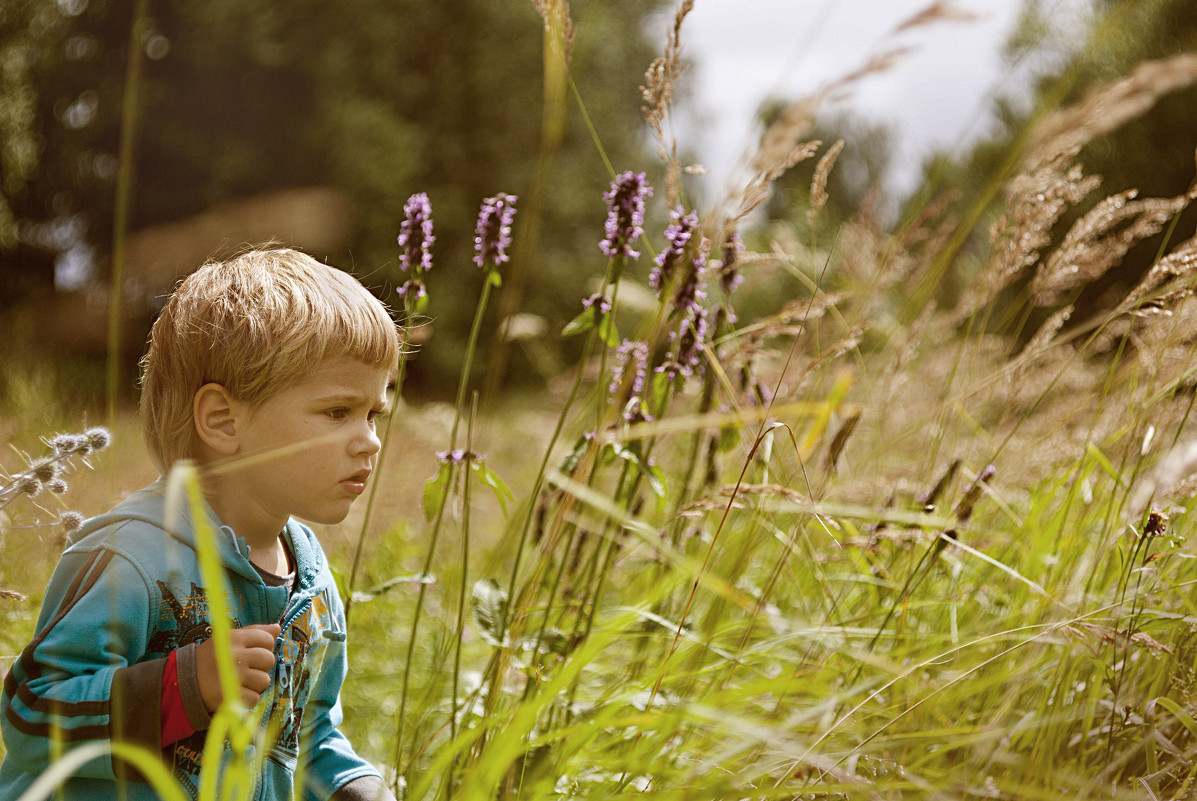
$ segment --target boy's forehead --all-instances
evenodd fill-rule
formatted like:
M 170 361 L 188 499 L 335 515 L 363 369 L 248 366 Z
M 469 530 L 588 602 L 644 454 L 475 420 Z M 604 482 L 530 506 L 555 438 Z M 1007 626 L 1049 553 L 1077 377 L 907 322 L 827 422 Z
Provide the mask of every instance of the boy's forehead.
M 393 372 L 386 367 L 369 365 L 348 357 L 333 357 L 322 361 L 318 366 L 304 375 L 297 384 L 306 391 L 324 397 L 351 397 L 372 396 L 384 394 Z

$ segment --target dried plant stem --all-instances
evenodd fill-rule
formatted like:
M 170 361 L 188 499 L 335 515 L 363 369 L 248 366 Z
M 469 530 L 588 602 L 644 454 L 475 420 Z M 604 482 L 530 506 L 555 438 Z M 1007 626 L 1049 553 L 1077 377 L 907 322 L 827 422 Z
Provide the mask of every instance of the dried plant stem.
M 113 228 L 113 244 L 108 302 L 107 353 L 106 380 L 107 420 L 110 428 L 114 427 L 120 380 L 121 322 L 123 307 L 123 275 L 133 175 L 133 157 L 137 126 L 137 113 L 140 90 L 144 34 L 148 25 L 148 0 L 136 0 L 127 50 L 128 59 L 121 105 L 121 132 L 117 170 Z

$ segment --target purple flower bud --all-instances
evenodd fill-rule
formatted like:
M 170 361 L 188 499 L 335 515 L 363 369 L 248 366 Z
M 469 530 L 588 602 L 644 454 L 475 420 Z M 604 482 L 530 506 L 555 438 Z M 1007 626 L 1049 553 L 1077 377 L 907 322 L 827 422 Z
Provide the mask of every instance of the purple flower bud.
M 608 257 L 626 257 L 636 261 L 640 254 L 631 247 L 643 233 L 643 224 L 646 198 L 652 195 L 652 188 L 647 184 L 645 174 L 626 171 L 615 178 L 609 191 L 602 196 L 608 207 L 608 215 L 605 227 L 606 236 L 598 245 Z
M 657 372 L 667 373 L 671 378 L 679 375 L 690 377 L 702 366 L 704 347 L 708 331 L 707 310 L 699 305 L 683 318 L 678 330 L 671 332 L 669 337 L 670 343 L 675 343 L 675 347 L 671 349 L 671 358 L 656 368 Z
M 400 226 L 400 232 L 397 240 L 402 249 L 400 256 L 400 268 L 405 271 L 412 270 L 418 272 L 429 271 L 432 266 L 431 246 L 434 241 L 432 212 L 430 202 L 426 193 L 417 193 L 410 196 L 404 207 L 404 219 Z
M 413 304 L 428 296 L 425 285 L 423 281 L 417 278 L 412 278 L 397 288 L 396 293 L 402 298 L 409 301 Z
M 609 389 L 612 401 L 616 400 L 624 380 L 625 375 L 632 374 L 631 385 L 628 392 L 628 397 L 637 397 L 643 394 L 648 354 L 648 347 L 646 342 L 635 340 L 624 340 L 616 350 L 612 378 Z
M 481 206 L 476 228 L 474 261 L 482 269 L 489 263 L 495 268 L 509 260 L 506 251 L 511 243 L 511 227 L 516 210 L 515 204 L 519 197 L 500 192 L 495 196 L 484 200 Z
M 597 293 L 582 301 L 584 309 L 596 309 L 597 315 L 600 317 L 604 316 L 610 312 L 612 307 L 610 299 L 606 297 L 603 293 Z
M 657 266 L 651 272 L 649 278 L 650 286 L 660 295 L 668 284 L 681 263 L 688 245 L 698 224 L 698 218 L 695 212 L 686 213 L 683 207 L 679 207 L 669 212 L 673 221 L 665 230 L 667 246 L 657 257 L 655 261 Z
M 455 465 L 463 464 L 467 459 L 474 462 L 484 461 L 484 456 L 473 452 L 462 449 L 453 449 L 455 450 L 437 451 L 435 454 L 438 460 L 443 463 Z
M 709 249 L 709 241 L 704 237 L 700 243 L 691 263 L 692 269 L 688 270 L 683 279 L 679 281 L 673 301 L 675 306 L 685 314 L 691 316 L 695 315 L 700 308 L 707 295 L 706 288 L 708 278 L 707 261 Z
M 744 248 L 742 241 L 737 233 L 733 232 L 726 240 L 723 247 L 723 259 L 719 270 L 720 286 L 725 295 L 729 295 L 736 290 L 743 281 L 743 277 L 738 271 L 738 255 Z

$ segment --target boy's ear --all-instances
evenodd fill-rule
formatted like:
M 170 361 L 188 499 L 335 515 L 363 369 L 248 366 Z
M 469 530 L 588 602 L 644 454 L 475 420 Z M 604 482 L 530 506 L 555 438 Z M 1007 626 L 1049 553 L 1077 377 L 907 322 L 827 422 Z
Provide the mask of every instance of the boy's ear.
M 213 382 L 202 385 L 193 398 L 193 423 L 200 441 L 220 455 L 225 456 L 236 454 L 239 448 L 239 414 L 240 404 L 231 396 L 223 385 Z

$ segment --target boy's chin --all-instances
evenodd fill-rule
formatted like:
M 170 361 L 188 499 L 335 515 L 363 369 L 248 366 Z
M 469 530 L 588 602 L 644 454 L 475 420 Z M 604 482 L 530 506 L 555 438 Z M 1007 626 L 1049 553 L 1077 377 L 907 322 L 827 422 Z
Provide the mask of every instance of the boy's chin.
M 344 521 L 348 516 L 350 509 L 348 504 L 344 509 L 323 511 L 306 516 L 300 515 L 296 515 L 307 522 L 322 525 L 335 525 Z

